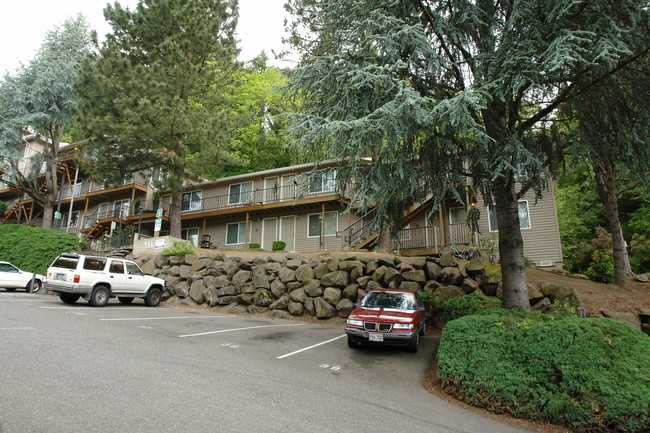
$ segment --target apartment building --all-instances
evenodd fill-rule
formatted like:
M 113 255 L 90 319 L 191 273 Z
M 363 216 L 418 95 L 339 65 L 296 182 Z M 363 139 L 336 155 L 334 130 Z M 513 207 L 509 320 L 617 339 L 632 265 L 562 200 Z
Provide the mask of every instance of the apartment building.
M 182 237 L 199 247 L 222 249 L 248 249 L 251 244 L 259 244 L 261 249 L 270 250 L 274 241 L 286 242 L 285 250 L 297 252 L 351 250 L 373 247 L 377 235 L 372 229 L 373 209 L 362 216 L 336 180 L 336 162 L 319 163 L 318 169 L 325 169 L 318 177 L 309 179 L 308 174 L 314 170 L 315 164 L 297 165 L 196 183 L 184 189 L 181 206 Z M 80 170 L 76 161 L 84 156 L 82 147 L 62 146 L 59 172 L 62 188 L 58 205 L 60 219 L 55 222 L 55 227 L 91 241 L 129 226 L 137 239 L 153 239 L 168 235 L 171 204 L 171 194 L 155 191 L 152 185 L 156 172 L 135 174 L 123 179 L 117 184 L 107 184 L 96 181 Z M 403 255 L 425 255 L 438 254 L 445 248 L 450 248 L 467 257 L 494 252 L 490 246 L 495 244 L 498 225 L 493 207 L 478 195 L 468 194 L 466 204 L 447 202 L 433 213 L 430 200 L 416 204 L 406 211 L 403 226 L 392 243 L 393 249 Z M 536 202 L 532 195 L 520 201 L 520 216 L 525 256 L 538 267 L 558 267 L 563 262 L 553 187 L 542 199 Z M 1 222 L 40 225 L 38 205 L 31 199 L 0 185 L 0 199 L 8 204 Z M 478 232 L 472 232 L 467 223 L 467 213 L 473 207 L 479 210 Z M 30 153 L 39 147 L 33 143 Z

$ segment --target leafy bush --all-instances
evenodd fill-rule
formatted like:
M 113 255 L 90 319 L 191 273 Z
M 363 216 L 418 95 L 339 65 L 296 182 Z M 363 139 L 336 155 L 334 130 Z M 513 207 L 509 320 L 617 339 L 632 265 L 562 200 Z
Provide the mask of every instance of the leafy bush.
M 592 255 L 592 263 L 586 271 L 585 274 L 593 281 L 605 283 L 614 283 L 614 266 L 613 259 L 610 255 L 598 250 L 595 250 Z
M 34 272 L 44 274 L 51 263 L 60 253 L 86 250 L 87 244 L 75 236 L 56 230 L 12 224 L 2 224 L 0 228 L 0 260 L 8 261 L 25 271 Z
M 250 249 L 260 249 L 261 247 L 262 246 L 258 243 L 250 243 L 249 246 Z
M 490 314 L 503 309 L 503 305 L 500 299 L 495 297 L 489 297 L 479 292 L 474 292 L 474 293 L 464 296 L 447 300 L 442 303 L 442 309 L 448 321 L 454 320 L 460 317 L 476 314 Z
M 634 234 L 630 244 L 629 256 L 632 268 L 637 273 L 641 273 L 650 272 L 650 239 L 644 235 Z
M 593 260 L 592 256 L 595 251 L 605 252 L 612 251 L 612 243 L 611 234 L 604 228 L 600 226 L 596 228 L 596 236 L 588 242 L 582 242 L 572 246 L 565 251 L 565 262 L 568 271 L 575 273 L 585 273 L 590 266 Z
M 648 336 L 626 324 L 607 319 L 582 319 L 564 316 L 532 315 L 519 312 L 515 314 L 465 316 L 448 323 L 443 330 L 438 354 L 439 374 L 447 391 L 472 404 L 519 417 L 547 420 L 588 431 L 646 432 L 650 421 L 650 340 Z
M 284 250 L 286 246 L 286 242 L 282 241 L 274 241 L 272 245 L 272 250 L 275 251 L 282 251 Z
M 188 241 L 173 241 L 172 246 L 162 250 L 162 255 L 167 256 L 182 256 L 195 253 L 195 247 Z

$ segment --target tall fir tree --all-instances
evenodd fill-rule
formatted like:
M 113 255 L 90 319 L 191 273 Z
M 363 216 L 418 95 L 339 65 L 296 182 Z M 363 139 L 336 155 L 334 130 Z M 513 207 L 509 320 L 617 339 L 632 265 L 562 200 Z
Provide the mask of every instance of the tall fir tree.
M 165 170 L 168 175 L 159 187 L 172 191 L 170 235 L 177 237 L 181 235 L 181 203 L 183 187 L 194 178 L 193 156 L 207 149 L 216 165 L 228 149 L 228 116 L 225 91 L 236 77 L 239 66 L 235 59 L 238 53 L 235 36 L 238 13 L 238 0 L 141 0 L 133 11 L 123 8 L 117 3 L 107 6 L 103 13 L 113 29 L 96 54 L 86 61 L 76 87 L 82 102 L 79 112 L 79 120 L 87 137 L 93 137 L 91 147 L 94 157 L 89 169 L 102 179 L 116 180 L 128 173 L 154 168 Z
M 78 104 L 77 98 L 73 91 L 73 84 L 79 70 L 82 60 L 91 48 L 92 34 L 83 16 L 79 15 L 75 18 L 69 18 L 60 26 L 47 31 L 45 39 L 35 57 L 12 74 L 6 74 L 0 84 L 0 156 L 0 179 L 12 188 L 27 194 L 43 208 L 43 228 L 52 228 L 55 203 L 58 199 L 59 189 L 57 170 L 60 162 L 59 149 L 65 129 L 73 123 L 72 115 Z M 25 145 L 31 145 L 23 140 L 25 133 L 33 135 L 34 139 L 44 143 L 44 150 L 30 159 L 31 164 L 24 166 L 19 163 L 25 154 L 23 150 Z M 45 188 L 41 188 L 40 171 L 44 162 Z
M 326 156 L 342 161 L 338 177 L 344 182 L 354 179 L 356 198 L 367 206 L 378 205 L 376 224 L 380 229 L 400 220 L 404 204 L 416 202 L 433 193 L 435 207 L 450 195 L 463 202 L 465 177 L 469 175 L 475 188 L 495 206 L 499 224 L 499 251 L 506 306 L 529 308 L 523 241 L 519 224 L 518 201 L 530 189 L 540 198 L 547 187 L 557 154 L 550 125 L 556 110 L 572 97 L 643 56 L 642 44 L 629 44 L 630 38 L 647 38 L 648 9 L 645 0 L 595 0 L 501 1 L 494 0 L 404 1 L 382 0 L 289 0 L 288 9 L 294 14 L 291 41 L 302 54 L 302 65 L 294 71 L 290 83 L 304 95 L 303 113 L 294 115 L 293 131 L 298 145 L 325 144 Z M 377 162 L 370 164 L 360 158 L 374 153 Z

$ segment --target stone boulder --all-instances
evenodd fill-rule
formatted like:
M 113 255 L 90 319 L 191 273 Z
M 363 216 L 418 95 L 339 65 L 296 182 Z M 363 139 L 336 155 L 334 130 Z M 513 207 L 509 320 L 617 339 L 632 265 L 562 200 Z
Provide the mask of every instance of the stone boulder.
M 602 312 L 604 316 L 610 318 L 619 322 L 625 323 L 631 326 L 640 330 L 642 329 L 642 324 L 641 320 L 639 316 L 633 313 L 623 312 L 610 312 L 603 310 Z
M 208 306 L 213 307 L 218 304 L 217 303 L 218 294 L 217 290 L 213 287 L 209 287 L 203 292 L 205 302 Z
M 412 292 L 416 292 L 420 290 L 422 286 L 420 283 L 413 281 L 403 281 L 398 286 L 399 290 L 403 290 Z
M 422 283 L 426 282 L 426 276 L 425 271 L 421 270 L 411 270 L 403 273 L 402 274 L 403 278 L 407 281 L 411 281 L 415 282 Z
M 205 298 L 203 292 L 206 288 L 202 280 L 198 280 L 193 282 L 191 286 L 188 294 L 196 303 L 201 304 L 205 302 Z
M 573 289 L 568 287 L 556 284 L 550 283 L 542 283 L 540 287 L 540 291 L 546 297 L 553 303 L 557 300 L 559 302 L 563 303 L 567 303 L 571 306 L 575 308 L 581 308 L 581 304 L 579 300 L 575 294 Z
M 351 284 L 344 289 L 342 293 L 342 297 L 346 298 L 352 301 L 356 301 L 359 288 L 359 284 Z
M 301 266 L 297 268 L 295 272 L 296 278 L 299 281 L 303 282 L 303 283 L 308 280 L 311 280 L 315 278 L 315 275 L 313 269 L 308 265 L 301 265 Z
M 317 297 L 319 298 L 314 298 L 314 303 L 315 307 L 316 317 L 320 319 L 325 319 L 330 318 L 334 316 L 336 312 L 334 307 L 324 299 L 321 297 Z
M 268 307 L 275 301 L 270 291 L 266 289 L 260 289 L 253 295 L 254 299 L 254 304 L 261 307 Z
M 447 251 L 446 251 L 442 253 L 439 264 L 442 268 L 451 267 L 457 267 L 458 263 L 456 259 L 451 252 Z
M 446 285 L 450 285 L 459 286 L 461 285 L 464 279 L 458 267 L 444 267 L 441 272 L 440 277 L 440 281 Z
M 284 294 L 287 290 L 286 286 L 282 281 L 278 280 L 275 280 L 271 283 L 270 288 L 271 292 L 275 298 L 278 298 Z
M 315 316 L 316 315 L 315 304 L 314 300 L 317 298 L 307 297 L 304 304 L 305 309 L 311 316 Z
M 189 282 L 185 281 L 180 281 L 176 284 L 175 289 L 175 293 L 178 297 L 183 298 L 187 297 L 189 294 L 190 285 Z
M 291 316 L 288 311 L 283 310 L 275 309 L 277 310 L 273 310 L 273 311 L 271 314 L 272 317 L 278 319 L 287 319 L 291 317 Z
M 353 302 L 346 298 L 342 298 L 336 306 L 336 310 L 339 317 L 343 317 L 343 318 L 347 317 L 354 308 L 354 306 Z
M 233 275 L 232 280 L 232 284 L 239 286 L 251 280 L 252 276 L 252 272 L 247 270 L 240 270 Z
M 279 271 L 278 276 L 282 282 L 286 284 L 287 283 L 296 281 L 296 276 L 295 271 L 289 268 L 283 268 Z
M 336 305 L 340 302 L 341 298 L 341 290 L 337 288 L 332 287 L 328 287 L 324 289 L 323 297 L 326 301 L 332 305 Z
M 287 308 L 289 313 L 294 316 L 300 316 L 304 313 L 305 309 L 305 305 L 302 304 L 298 302 L 290 302 Z
M 258 288 L 270 289 L 270 284 L 268 278 L 264 275 L 257 275 L 253 276 L 252 282 L 255 288 L 260 289 Z
M 307 295 L 311 297 L 317 297 L 322 295 L 323 293 L 323 289 L 321 285 L 321 282 L 317 279 L 312 279 L 314 280 L 309 280 L 305 282 L 305 286 L 303 287 Z
M 450 285 L 446 286 L 442 286 L 435 290 L 432 294 L 432 298 L 436 301 L 440 303 L 445 301 L 451 299 L 467 295 L 462 288 L 456 286 Z
M 293 290 L 290 294 L 290 297 L 293 301 L 302 303 L 304 304 L 307 298 L 307 294 L 303 288 Z
M 349 285 L 349 276 L 347 272 L 343 271 L 335 271 L 324 275 L 321 279 L 322 286 L 331 287 L 344 288 Z
M 278 299 L 270 304 L 269 308 L 272 309 L 286 309 L 291 301 L 290 297 L 287 294 L 283 295 Z

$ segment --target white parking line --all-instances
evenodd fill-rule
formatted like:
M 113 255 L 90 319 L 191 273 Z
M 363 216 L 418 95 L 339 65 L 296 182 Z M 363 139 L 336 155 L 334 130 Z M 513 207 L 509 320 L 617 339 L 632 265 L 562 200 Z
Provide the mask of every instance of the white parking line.
M 47 299 L 0 299 L 0 302 L 42 302 L 47 301 Z
M 179 338 L 190 337 L 200 336 L 214 334 L 224 333 L 237 331 L 244 330 L 264 328 L 279 327 L 303 326 L 305 324 L 288 324 L 286 325 L 265 325 L 249 327 L 229 329 L 223 330 L 206 332 L 194 334 L 180 335 Z
M 198 316 L 188 315 L 186 316 L 180 316 L 158 317 L 151 317 L 129 318 L 118 318 L 98 319 L 101 321 L 126 321 L 149 320 L 157 320 L 178 319 L 199 319 L 218 318 L 222 318 L 237 317 L 232 315 L 228 316 L 229 315 L 217 316 Z
M 63 306 L 59 306 L 39 307 L 45 309 L 75 309 L 79 308 L 90 309 L 93 311 L 103 311 L 126 310 L 152 310 L 152 307 L 111 307 L 98 309 L 98 308 L 91 307 L 88 305 L 79 304 L 79 306 L 68 306 L 70 307 Z
M 346 334 L 342 335 L 334 338 L 314 345 L 283 355 L 279 356 L 275 359 L 283 359 L 296 354 L 306 351 L 311 349 L 331 342 L 337 340 L 346 336 Z
M 29 327 L 26 327 L 22 328 L 0 328 L 0 330 L 34 330 L 37 328 Z

